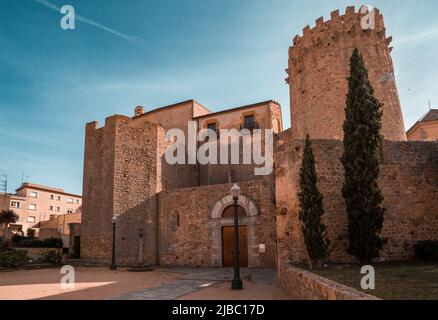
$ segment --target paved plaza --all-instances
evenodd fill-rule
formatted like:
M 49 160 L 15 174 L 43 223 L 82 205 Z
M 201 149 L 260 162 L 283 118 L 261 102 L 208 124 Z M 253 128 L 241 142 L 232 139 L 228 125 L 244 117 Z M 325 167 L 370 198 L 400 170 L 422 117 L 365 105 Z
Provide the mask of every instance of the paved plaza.
M 76 299 L 85 300 L 173 300 L 177 299 L 186 300 L 192 300 L 205 299 L 209 300 L 260 299 L 287 299 L 286 295 L 278 283 L 276 277 L 276 271 L 272 269 L 242 269 L 241 275 L 244 285 L 244 291 L 230 291 L 230 282 L 233 277 L 233 269 L 225 268 L 157 268 L 151 272 L 138 273 L 120 269 L 114 272 L 105 268 L 75 267 L 76 284 L 74 289 L 62 289 L 59 282 L 63 276 L 58 269 L 48 269 L 0 272 L 0 299 L 22 300 L 27 299 L 70 300 Z

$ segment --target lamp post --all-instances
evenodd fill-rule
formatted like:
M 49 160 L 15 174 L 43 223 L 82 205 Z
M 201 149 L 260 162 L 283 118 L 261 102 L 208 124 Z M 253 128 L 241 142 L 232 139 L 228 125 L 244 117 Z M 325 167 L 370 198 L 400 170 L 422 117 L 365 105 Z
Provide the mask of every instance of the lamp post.
M 143 244 L 143 238 L 144 234 L 143 229 L 139 229 L 139 253 L 138 264 L 139 266 L 143 266 L 144 264 Z
M 116 230 L 117 216 L 114 214 L 112 218 L 112 260 L 110 269 L 112 270 L 116 270 L 117 269 L 116 262 L 116 256 L 115 258 L 116 252 L 115 246 L 116 244 Z
M 239 238 L 238 229 L 239 225 L 238 220 L 238 201 L 240 193 L 241 188 L 235 183 L 231 189 L 231 194 L 233 198 L 234 223 L 234 277 L 232 281 L 232 290 L 242 290 L 243 288 L 242 280 L 240 278 L 240 272 L 239 249 Z

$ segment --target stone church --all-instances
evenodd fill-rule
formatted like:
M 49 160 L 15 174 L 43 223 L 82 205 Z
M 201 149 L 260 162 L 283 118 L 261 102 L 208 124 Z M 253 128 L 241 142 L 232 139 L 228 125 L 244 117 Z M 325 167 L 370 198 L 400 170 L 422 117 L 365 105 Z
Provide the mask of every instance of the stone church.
M 298 216 L 298 183 L 305 133 L 312 139 L 319 179 L 318 186 L 324 197 L 324 222 L 327 226 L 331 244 L 329 260 L 336 262 L 349 262 L 354 259 L 345 252 L 347 215 L 341 192 L 343 181 L 343 168 L 341 162 L 344 113 L 349 71 L 349 60 L 354 48 L 358 47 L 364 57 L 377 98 L 384 104 L 382 133 L 385 140 L 381 149 L 382 160 L 379 184 L 385 198 L 383 205 L 387 210 L 382 234 L 389 240 L 381 255 L 381 260 L 403 260 L 413 256 L 412 246 L 417 240 L 438 239 L 438 142 L 407 142 L 391 56 L 391 37 L 387 37 L 382 14 L 375 8 L 375 28 L 364 30 L 360 24 L 364 14 L 349 6 L 344 13 L 332 12 L 330 20 L 317 19 L 314 27 L 305 26 L 302 36 L 296 36 L 290 48 L 286 81 L 290 88 L 291 128 L 284 131 L 280 104 L 272 100 L 215 112 L 193 100 L 185 101 L 146 112 L 142 107 L 135 108 L 133 117 L 117 115 L 107 118 L 103 127 L 94 122 L 86 124 L 83 189 L 83 211 L 81 231 L 81 259 L 110 263 L 112 240 L 112 216 L 117 215 L 116 244 L 117 264 L 134 265 L 140 260 L 139 251 L 146 264 L 172 266 L 227 267 L 232 265 L 232 198 L 230 194 L 231 183 L 238 183 L 242 191 L 239 200 L 240 257 L 244 267 L 278 267 L 291 262 L 305 261 L 306 257 Z M 164 156 L 169 143 L 165 136 L 168 130 L 176 128 L 187 134 L 189 121 L 195 121 L 198 129 L 272 129 L 274 133 L 274 170 L 270 175 L 256 176 L 254 172 L 255 164 L 188 164 L 168 165 Z

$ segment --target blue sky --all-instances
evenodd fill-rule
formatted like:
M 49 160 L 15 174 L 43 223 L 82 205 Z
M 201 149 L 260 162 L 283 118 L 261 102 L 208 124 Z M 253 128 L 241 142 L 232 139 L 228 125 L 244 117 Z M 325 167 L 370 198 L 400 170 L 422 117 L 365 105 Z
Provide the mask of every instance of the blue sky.
M 62 14 L 35 0 L 0 0 L 0 173 L 8 172 L 10 192 L 20 185 L 23 171 L 29 181 L 62 188 L 70 192 L 81 193 L 85 123 L 96 120 L 102 123 L 106 117 L 116 113 L 131 115 L 136 105 L 144 105 L 147 110 L 192 98 L 214 110 L 271 99 L 277 100 L 282 104 L 285 123 L 290 126 L 288 88 L 284 82 L 288 48 L 295 34 L 301 34 L 302 28 L 320 16 L 329 17 L 331 11 L 354 4 L 358 7 L 364 2 L 354 1 L 233 0 L 125 1 L 95 0 L 47 0 L 58 8 L 68 3 L 74 6 L 77 14 L 98 23 L 103 27 L 76 20 L 76 30 L 64 31 L 59 26 Z M 388 33 L 394 37 L 393 57 L 406 126 L 410 126 L 427 111 L 429 99 L 434 107 L 438 105 L 438 2 L 433 0 L 413 1 L 384 0 L 367 3 L 381 9 L 385 16 Z

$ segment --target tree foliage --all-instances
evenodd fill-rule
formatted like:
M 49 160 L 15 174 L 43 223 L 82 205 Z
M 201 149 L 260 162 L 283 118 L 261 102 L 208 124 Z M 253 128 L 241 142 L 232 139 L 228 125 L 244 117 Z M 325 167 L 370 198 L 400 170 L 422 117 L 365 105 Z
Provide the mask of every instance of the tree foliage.
M 383 226 L 385 210 L 382 206 L 383 197 L 378 185 L 378 178 L 380 170 L 380 150 L 382 138 L 380 133 L 381 127 L 382 105 L 374 95 L 374 91 L 370 82 L 364 60 L 356 47 L 350 61 L 350 72 L 348 92 L 345 112 L 346 118 L 344 124 L 344 153 L 341 160 L 345 170 L 345 180 L 342 192 L 346 205 L 348 217 L 348 235 L 349 241 L 348 252 L 357 257 L 361 263 L 369 263 L 378 256 L 385 242 L 379 235 Z
M 308 255 L 312 263 L 321 268 L 321 262 L 327 255 L 327 251 L 329 244 L 327 237 L 326 228 L 322 222 L 321 218 L 324 213 L 323 204 L 323 197 L 317 186 L 317 175 L 315 167 L 315 160 L 309 136 L 306 137 L 303 159 L 300 171 L 300 180 L 299 205 L 300 206 L 299 217 L 302 224 L 302 231 Z
M 4 225 L 5 229 L 7 229 L 8 228 L 10 224 L 16 223 L 18 221 L 19 217 L 14 211 L 10 210 L 5 210 L 0 212 L 0 225 Z

